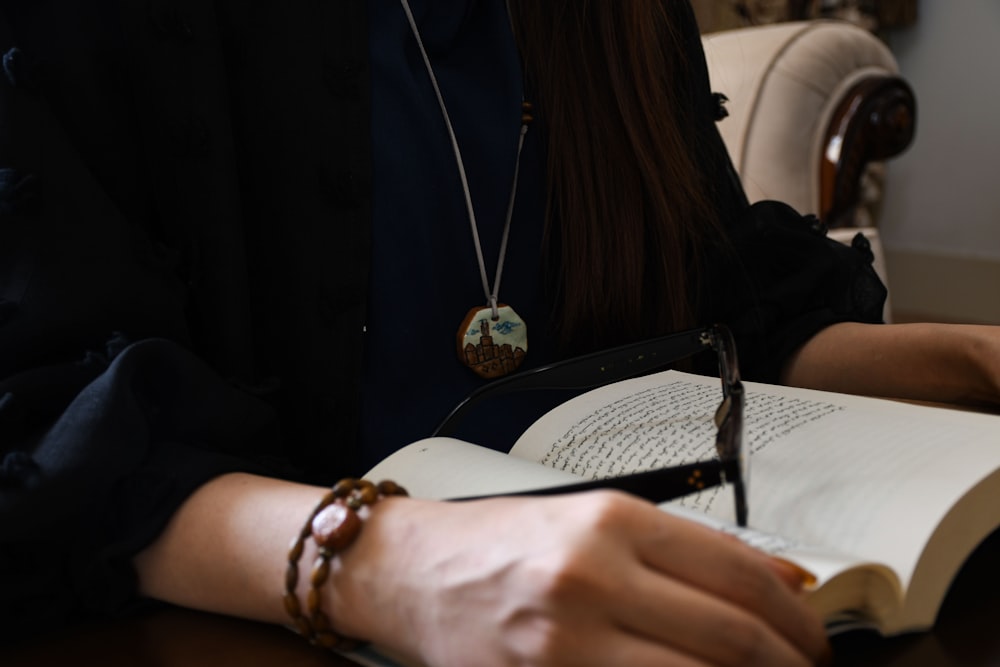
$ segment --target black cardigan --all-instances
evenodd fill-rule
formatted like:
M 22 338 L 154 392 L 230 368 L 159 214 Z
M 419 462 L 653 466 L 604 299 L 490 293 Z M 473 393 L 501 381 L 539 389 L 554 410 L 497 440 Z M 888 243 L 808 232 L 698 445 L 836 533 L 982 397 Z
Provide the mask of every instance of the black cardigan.
M 90 614 L 117 613 L 135 601 L 131 556 L 154 538 L 174 510 L 199 485 L 222 472 L 242 470 L 323 482 L 358 471 L 351 461 L 357 440 L 358 388 L 368 283 L 371 203 L 365 1 L 260 3 L 243 0 L 4 0 L 0 10 L 0 462 L 0 637 Z M 736 330 L 746 377 L 773 381 L 787 354 L 823 326 L 840 320 L 878 321 L 885 292 L 870 267 L 871 254 L 828 242 L 817 227 L 778 203 L 747 207 L 713 123 L 717 104 L 710 93 L 697 29 L 686 3 L 672 2 L 691 45 L 691 84 L 677 91 L 678 101 L 702 118 L 699 162 L 717 181 L 717 200 L 736 252 L 719 253 L 703 285 L 701 319 L 728 321 Z

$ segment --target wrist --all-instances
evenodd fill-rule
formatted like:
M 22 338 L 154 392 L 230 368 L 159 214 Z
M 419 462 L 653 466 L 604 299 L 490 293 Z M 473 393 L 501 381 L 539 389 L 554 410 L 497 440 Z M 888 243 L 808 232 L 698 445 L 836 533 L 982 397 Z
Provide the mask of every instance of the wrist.
M 998 405 L 1000 401 L 1000 331 L 997 327 L 982 325 L 963 325 L 961 329 L 963 336 L 962 350 L 969 380 L 968 390 L 963 402 Z
M 402 560 L 407 559 L 408 537 L 412 529 L 411 512 L 412 506 L 424 503 L 407 498 L 394 497 L 383 499 L 377 506 L 364 509 L 364 529 L 353 544 L 338 555 L 331 564 L 330 575 L 323 591 L 326 608 L 333 610 L 333 624 L 337 632 L 350 637 L 362 637 L 378 645 L 392 639 L 393 633 L 385 628 L 394 625 L 391 615 L 406 606 L 398 600 L 401 594 L 394 582 L 395 571 L 403 565 Z
M 335 604 L 339 599 L 331 583 L 328 587 L 331 571 L 343 569 L 342 556 L 358 538 L 373 505 L 390 496 L 405 496 L 407 491 L 390 481 L 384 481 L 376 485 L 367 480 L 346 478 L 340 481 L 322 497 L 292 541 L 288 552 L 283 601 L 285 609 L 299 633 L 312 643 L 324 648 L 347 650 L 358 647 L 365 641 L 344 634 L 334 622 L 331 618 L 331 603 Z M 302 567 L 303 562 L 312 564 L 310 569 Z

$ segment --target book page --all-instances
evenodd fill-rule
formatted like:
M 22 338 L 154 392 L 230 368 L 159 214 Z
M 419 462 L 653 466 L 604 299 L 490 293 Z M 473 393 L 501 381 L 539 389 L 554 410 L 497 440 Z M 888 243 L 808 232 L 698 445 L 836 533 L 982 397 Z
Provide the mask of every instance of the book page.
M 831 633 L 862 627 L 868 629 L 890 629 L 892 620 L 899 617 L 904 596 L 901 583 L 896 573 L 883 563 L 866 560 L 831 549 L 821 548 L 751 528 L 742 528 L 693 509 L 682 508 L 675 503 L 667 503 L 660 506 L 664 511 L 734 536 L 753 547 L 801 566 L 816 577 L 816 584 L 806 592 L 809 605 L 827 621 Z M 933 617 L 926 624 L 933 622 Z
M 749 452 L 749 520 L 751 527 L 805 544 L 888 564 L 907 585 L 921 551 L 941 518 L 964 493 L 1000 465 L 1000 417 L 747 382 L 745 447 Z M 669 371 L 597 389 L 559 406 L 532 426 L 516 443 L 510 454 L 591 479 L 715 457 L 713 413 L 722 396 L 719 380 Z M 717 488 L 681 499 L 677 504 L 729 522 L 735 519 L 731 489 Z M 994 504 L 992 524 L 1000 524 L 1000 503 Z
M 366 477 L 374 481 L 392 479 L 404 487 L 412 497 L 443 499 L 506 493 L 578 482 L 579 478 L 564 472 L 487 448 L 451 438 L 438 437 L 418 441 L 400 449 L 379 463 L 368 472 Z

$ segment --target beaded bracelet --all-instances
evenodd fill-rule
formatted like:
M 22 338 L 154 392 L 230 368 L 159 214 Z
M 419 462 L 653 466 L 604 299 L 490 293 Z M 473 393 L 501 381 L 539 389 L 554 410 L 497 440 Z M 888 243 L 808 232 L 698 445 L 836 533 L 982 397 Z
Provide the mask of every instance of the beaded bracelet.
M 360 533 L 362 521 L 357 512 L 364 505 L 373 505 L 383 496 L 406 496 L 407 491 L 392 481 L 383 481 L 376 485 L 365 479 L 346 478 L 341 480 L 321 499 L 292 543 L 288 553 L 288 565 L 285 577 L 284 605 L 300 634 L 312 643 L 329 649 L 350 650 L 362 645 L 363 641 L 341 636 L 334 632 L 329 617 L 321 609 L 321 588 L 329 578 L 330 562 L 336 554 L 350 546 Z M 299 578 L 299 562 L 303 553 L 305 541 L 311 535 L 319 550 L 311 574 L 309 592 L 306 605 L 308 616 L 303 613 L 296 589 Z

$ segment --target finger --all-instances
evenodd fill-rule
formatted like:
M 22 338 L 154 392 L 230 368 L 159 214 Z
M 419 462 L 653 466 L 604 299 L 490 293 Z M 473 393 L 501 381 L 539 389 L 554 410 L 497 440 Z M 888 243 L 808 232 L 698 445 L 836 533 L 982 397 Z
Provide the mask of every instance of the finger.
M 768 566 L 794 591 L 810 590 L 817 584 L 818 580 L 815 574 L 793 561 L 777 556 L 769 555 L 767 562 Z M 736 543 L 742 543 L 739 537 L 733 534 L 720 532 L 719 535 L 724 539 Z
M 809 590 L 816 586 L 818 581 L 816 575 L 794 562 L 780 557 L 773 556 L 767 559 L 768 566 L 794 591 Z
M 738 541 L 727 539 L 719 532 L 667 514 L 650 506 L 652 513 L 634 513 L 635 521 L 644 524 L 636 527 L 642 536 L 633 542 L 638 558 L 655 571 L 687 583 L 694 588 L 728 601 L 763 619 L 804 654 L 816 660 L 828 650 L 826 636 L 818 616 L 806 606 L 802 598 L 777 573 L 768 556 Z
M 635 571 L 636 576 L 622 583 L 623 593 L 618 599 L 628 602 L 615 605 L 611 613 L 617 615 L 615 619 L 624 629 L 715 665 L 752 666 L 805 666 L 813 663 L 816 658 L 770 624 L 768 620 L 739 605 L 693 586 L 687 582 L 671 578 L 649 569 Z

